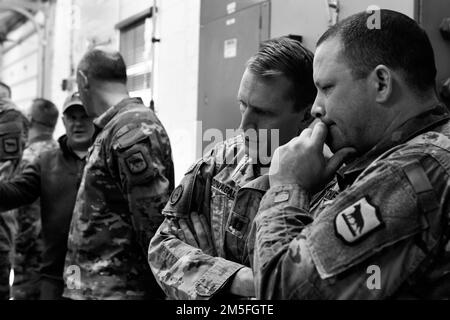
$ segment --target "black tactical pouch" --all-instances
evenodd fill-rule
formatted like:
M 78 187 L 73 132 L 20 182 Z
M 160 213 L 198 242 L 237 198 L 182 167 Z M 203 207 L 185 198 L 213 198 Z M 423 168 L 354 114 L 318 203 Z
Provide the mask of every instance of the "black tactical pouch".
M 23 147 L 21 139 L 21 128 L 20 124 L 12 122 L 13 123 L 0 123 L 0 161 L 16 160 L 20 160 L 23 151 Z

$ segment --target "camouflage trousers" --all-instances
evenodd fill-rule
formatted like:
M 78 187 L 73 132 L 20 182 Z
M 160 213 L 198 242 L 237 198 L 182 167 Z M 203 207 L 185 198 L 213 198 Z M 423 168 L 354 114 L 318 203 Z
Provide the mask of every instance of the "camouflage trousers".
M 15 300 L 39 300 L 40 294 L 40 278 L 38 274 L 33 274 L 24 279 L 19 279 L 15 276 L 14 284 L 11 289 L 11 297 Z
M 40 291 L 39 286 L 40 270 L 42 259 L 43 243 L 40 210 L 40 203 L 38 201 L 30 205 L 17 209 L 17 219 L 18 231 L 15 240 L 15 252 L 13 264 L 14 272 L 14 281 L 12 289 L 12 298 L 15 300 L 38 300 Z
M 14 243 L 15 235 L 17 232 L 17 222 L 13 211 L 9 211 L 0 213 L 0 300 L 9 300 L 10 296 L 9 276 L 11 271 L 13 258 L 14 254 Z
M 9 280 L 10 268 L 11 270 L 10 256 L 9 252 L 0 252 L 0 300 L 9 300 L 10 294 Z

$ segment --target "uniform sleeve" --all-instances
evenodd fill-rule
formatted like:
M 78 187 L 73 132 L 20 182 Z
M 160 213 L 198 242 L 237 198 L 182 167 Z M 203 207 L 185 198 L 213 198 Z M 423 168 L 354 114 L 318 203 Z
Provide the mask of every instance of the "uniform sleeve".
M 204 158 L 187 172 L 181 183 L 175 190 L 165 208 L 164 213 L 166 217 L 150 244 L 148 258 L 150 266 L 158 282 L 170 299 L 209 299 L 226 293 L 227 285 L 238 270 L 245 266 L 219 257 L 214 257 L 203 252 L 199 249 L 188 245 L 178 238 L 176 221 L 180 218 L 187 218 L 191 211 L 195 211 L 209 216 L 209 196 L 211 171 L 214 170 L 214 161 L 210 158 Z
M 426 217 L 420 209 L 420 197 L 405 172 L 405 165 L 381 162 L 368 170 L 350 187 L 339 195 L 327 206 L 313 216 L 308 204 L 308 195 L 298 185 L 287 185 L 270 189 L 261 202 L 259 214 L 256 220 L 257 230 L 254 261 L 257 296 L 264 299 L 377 299 L 391 297 L 411 276 L 425 259 L 426 253 L 435 248 L 437 243 L 431 235 L 441 228 L 439 220 L 443 210 L 448 210 L 448 201 L 444 208 L 435 208 Z M 445 183 L 440 186 L 433 182 L 440 181 L 446 174 L 435 161 L 430 161 L 424 168 L 428 176 L 432 176 L 433 189 L 441 189 L 436 194 L 448 194 L 448 190 L 443 193 L 443 188 L 448 188 Z M 425 247 L 417 243 L 426 243 Z
M 173 167 L 169 141 L 162 128 L 156 125 L 148 125 L 145 131 L 140 127 L 128 130 L 122 135 L 116 138 L 113 147 L 113 157 L 118 172 L 114 172 L 119 178 L 123 196 L 128 200 L 128 204 L 131 215 L 131 221 L 136 233 L 137 239 L 146 257 L 148 244 L 163 220 L 161 213 L 163 206 L 167 201 L 173 186 Z
M 32 203 L 40 197 L 40 164 L 39 159 L 24 167 L 21 173 L 20 173 L 10 180 L 0 182 L 0 211 L 4 211 L 9 210 Z

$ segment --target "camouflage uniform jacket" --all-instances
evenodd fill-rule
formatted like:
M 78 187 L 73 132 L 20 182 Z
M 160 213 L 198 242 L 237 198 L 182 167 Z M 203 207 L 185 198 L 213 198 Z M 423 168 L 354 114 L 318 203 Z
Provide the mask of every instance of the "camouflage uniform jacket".
M 245 153 L 243 138 L 239 136 L 214 146 L 213 150 L 192 166 L 185 175 L 181 183 L 174 191 L 163 212 L 166 219 L 151 242 L 149 248 L 149 263 L 158 282 L 170 299 L 209 299 L 218 294 L 226 285 L 238 270 L 249 264 L 248 241 L 253 219 L 256 214 L 260 200 L 268 188 L 268 177 L 260 175 L 257 167 Z M 189 245 L 180 240 L 177 235 L 177 219 L 184 218 L 190 223 L 189 215 L 193 210 L 204 215 L 209 223 L 212 241 L 218 256 L 213 256 Z
M 173 188 L 173 166 L 169 139 L 162 125 L 153 112 L 142 104 L 142 100 L 127 98 L 108 110 L 94 121 L 97 131 L 96 137 L 93 145 L 89 150 L 82 180 L 78 193 L 69 234 L 64 276 L 65 284 L 64 296 L 71 299 L 140 299 L 161 297 L 162 292 L 154 280 L 146 259 L 148 243 L 163 220 L 161 212 Z
M 309 195 L 297 185 L 287 185 L 271 188 L 261 202 L 260 210 L 256 219 L 255 274 L 257 297 L 267 299 L 367 299 L 421 297 L 429 298 L 450 297 L 450 285 L 446 276 L 450 269 L 450 254 L 448 246 L 450 201 L 449 187 L 450 163 L 450 118 L 444 107 L 438 106 L 432 110 L 408 121 L 362 157 L 342 169 L 339 173 L 339 182 L 343 191 L 333 199 L 312 210 L 309 205 Z
M 9 283 L 10 271 L 13 266 L 15 243 L 15 237 L 18 228 L 16 216 L 18 215 L 16 210 L 2 211 L 0 213 L 0 300 L 9 300 L 10 296 L 10 288 Z M 0 183 L 5 182 L 12 178 L 16 174 L 18 167 L 16 166 L 10 165 L 2 168 L 0 175 Z M 4 161 L 0 161 L 0 165 L 2 165 Z M 0 202 L 2 202 L 1 197 Z
M 51 296 L 47 295 L 42 297 L 49 300 L 62 297 L 63 278 L 62 280 L 65 257 L 67 250 L 67 239 L 78 188 L 81 182 L 85 160 L 76 155 L 68 144 L 68 138 L 64 135 L 58 139 L 59 147 L 43 153 L 34 161 L 22 169 L 20 173 L 7 182 L 0 182 L 0 211 L 18 207 L 25 204 L 30 204 L 40 199 L 42 238 L 44 246 L 40 273 L 41 279 L 58 283 L 58 291 Z
M 13 267 L 13 263 L 15 246 L 15 236 L 18 230 L 16 215 L 17 217 L 17 210 L 0 211 L 0 300 L 8 300 L 10 297 L 10 288 L 9 283 L 10 271 Z M 0 173 L 0 182 L 6 182 L 15 175 L 17 171 L 17 167 L 11 166 L 3 167 Z M 2 165 L 1 160 L 0 165 Z M 1 197 L 0 202 L 2 202 Z
M 0 165 L 2 165 L 2 169 L 0 173 L 0 181 L 7 181 L 17 174 L 19 162 L 23 152 L 28 130 L 28 122 L 12 101 L 8 99 L 0 99 Z M 0 300 L 8 299 L 10 295 L 9 282 L 9 273 L 12 266 L 12 260 L 14 255 L 15 239 L 15 235 L 17 231 L 16 210 L 9 210 L 11 211 L 0 212 Z
M 31 287 L 36 285 L 37 276 L 41 266 L 43 250 L 43 241 L 41 231 L 41 210 L 40 201 L 36 200 L 35 202 L 29 205 L 18 208 L 17 215 L 18 231 L 16 235 L 16 247 L 14 257 L 14 273 L 13 296 L 16 299 L 26 299 L 37 298 L 38 290 Z M 34 138 L 24 151 L 20 165 L 20 171 L 36 160 L 42 153 L 58 148 L 58 143 L 50 137 L 42 137 Z M 27 287 L 20 288 L 23 285 L 27 285 Z

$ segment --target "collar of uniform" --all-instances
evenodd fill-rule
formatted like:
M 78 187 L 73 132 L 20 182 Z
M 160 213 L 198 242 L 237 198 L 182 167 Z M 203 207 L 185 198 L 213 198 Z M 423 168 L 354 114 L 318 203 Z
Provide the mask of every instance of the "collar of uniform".
M 141 98 L 126 98 L 114 106 L 111 107 L 107 110 L 104 113 L 94 120 L 94 124 L 96 128 L 98 128 L 100 132 L 123 108 L 124 107 L 130 104 L 143 104 L 143 102 Z
M 235 167 L 231 172 L 230 179 L 235 187 L 241 188 L 245 185 L 250 181 L 256 177 L 251 160 L 246 153 L 241 153 L 242 156 L 239 156 L 239 151 L 237 159 L 240 159 Z
M 239 177 L 235 175 L 234 178 L 237 182 L 237 185 L 241 188 L 248 188 L 257 189 L 264 192 L 268 190 L 270 186 L 269 185 L 268 173 L 271 166 L 262 166 L 258 164 L 253 163 L 253 161 L 248 155 L 244 155 L 244 157 L 240 163 L 237 168 L 240 173 Z M 249 181 L 249 182 L 242 184 L 243 181 Z M 267 175 L 267 178 L 261 178 Z M 267 185 L 265 184 L 267 179 Z
M 68 142 L 68 138 L 66 134 L 62 136 L 58 139 L 58 142 L 61 150 L 64 155 L 72 158 L 82 160 L 72 149 L 69 145 Z
M 352 184 L 362 171 L 363 171 L 377 158 L 382 154 L 395 146 L 402 144 L 419 135 L 427 131 L 441 123 L 450 119 L 450 116 L 445 106 L 438 104 L 431 109 L 413 118 L 408 120 L 403 124 L 388 137 L 383 139 L 372 149 L 361 157 L 356 159 L 351 163 L 340 169 L 337 173 L 337 178 L 340 189 L 345 189 L 348 185 Z

